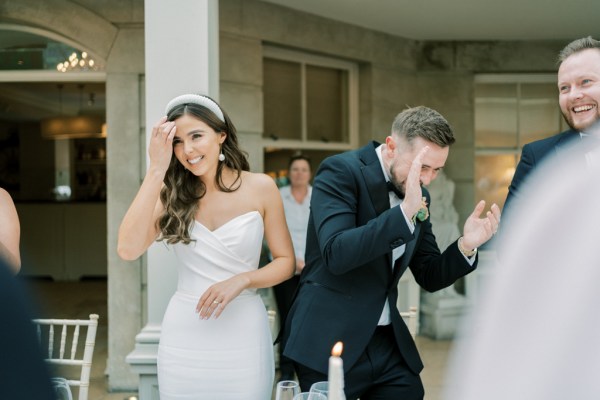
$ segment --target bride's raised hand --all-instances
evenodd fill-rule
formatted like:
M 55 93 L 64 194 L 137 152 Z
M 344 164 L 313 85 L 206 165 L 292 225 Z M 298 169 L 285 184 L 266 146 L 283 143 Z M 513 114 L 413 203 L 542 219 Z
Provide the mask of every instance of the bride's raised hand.
M 196 311 L 201 319 L 208 319 L 212 316 L 218 318 L 230 302 L 249 286 L 249 279 L 242 274 L 240 274 L 221 282 L 211 285 L 200 298 L 196 307 Z
M 173 153 L 173 139 L 176 132 L 175 122 L 171 121 L 167 121 L 167 117 L 164 116 L 153 126 L 148 151 L 150 163 L 150 168 L 155 168 L 162 172 L 166 172 L 170 163 Z

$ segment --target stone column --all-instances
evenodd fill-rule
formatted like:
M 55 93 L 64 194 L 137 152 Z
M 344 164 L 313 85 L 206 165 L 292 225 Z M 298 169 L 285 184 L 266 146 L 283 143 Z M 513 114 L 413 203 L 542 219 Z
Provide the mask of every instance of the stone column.
M 140 104 L 143 85 L 144 61 L 144 33 L 141 25 L 119 29 L 111 49 L 110 56 L 107 61 L 106 87 L 108 132 L 106 140 L 107 150 L 107 213 L 108 305 L 108 348 L 107 371 L 109 378 L 109 391 L 133 391 L 138 385 L 138 377 L 124 360 L 127 355 L 135 345 L 135 336 L 145 320 L 142 301 L 143 285 L 142 260 L 128 261 L 122 260 L 117 254 L 117 241 L 118 229 L 123 217 L 136 193 L 140 182 L 140 177 L 144 175 L 144 157 L 145 131 L 142 119 L 143 110 Z
M 218 54 L 218 0 L 200 0 L 196 1 L 172 0 L 167 2 L 159 0 L 145 0 L 145 107 L 146 143 L 148 143 L 151 128 L 160 117 L 164 115 L 164 107 L 171 98 L 184 93 L 205 93 L 218 100 L 219 95 Z M 141 400 L 150 399 L 158 399 L 158 385 L 156 375 L 156 359 L 162 318 L 169 299 L 175 289 L 177 276 L 176 261 L 166 245 L 157 242 L 147 251 L 147 323 L 137 336 L 135 350 L 126 357 L 133 370 L 140 374 L 139 394 Z

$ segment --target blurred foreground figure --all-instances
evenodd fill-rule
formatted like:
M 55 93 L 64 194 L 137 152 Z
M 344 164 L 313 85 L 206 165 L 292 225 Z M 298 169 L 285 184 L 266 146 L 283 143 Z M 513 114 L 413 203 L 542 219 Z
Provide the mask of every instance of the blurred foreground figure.
M 6 263 L 13 273 L 18 273 L 21 267 L 21 260 L 19 247 L 20 237 L 20 227 L 19 218 L 12 198 L 8 192 L 4 189 L 0 187 L 0 259 Z
M 593 142 L 574 145 L 560 163 L 547 163 L 536 171 L 523 189 L 523 196 L 508 217 L 498 251 L 502 251 L 502 261 L 498 263 L 483 289 L 481 298 L 466 323 L 452 355 L 444 400 L 489 400 L 522 399 L 533 400 L 596 399 L 600 397 L 600 314 L 597 309 L 600 302 L 600 254 L 598 247 L 600 236 L 600 163 L 594 162 L 582 167 L 581 158 L 582 150 L 592 160 L 600 161 L 600 147 Z M 600 135 L 597 123 L 591 135 Z
M 49 372 L 42 354 L 32 321 L 33 314 L 30 296 L 18 278 L 14 276 L 14 270 L 0 257 L 0 320 L 2 324 L 0 331 L 0 399 L 13 400 L 54 400 Z

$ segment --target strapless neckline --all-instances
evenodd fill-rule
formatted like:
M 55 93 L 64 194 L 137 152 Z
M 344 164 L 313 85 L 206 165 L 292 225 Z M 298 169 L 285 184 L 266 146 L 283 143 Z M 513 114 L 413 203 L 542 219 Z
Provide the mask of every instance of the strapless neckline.
M 216 228 L 212 230 L 211 230 L 199 221 L 195 219 L 194 218 L 195 223 L 203 228 L 208 231 L 212 233 L 216 232 L 220 230 L 230 224 L 244 217 L 251 216 L 255 214 L 260 215 L 258 216 L 262 215 L 257 210 L 254 210 L 247 212 L 234 217 L 224 223 Z

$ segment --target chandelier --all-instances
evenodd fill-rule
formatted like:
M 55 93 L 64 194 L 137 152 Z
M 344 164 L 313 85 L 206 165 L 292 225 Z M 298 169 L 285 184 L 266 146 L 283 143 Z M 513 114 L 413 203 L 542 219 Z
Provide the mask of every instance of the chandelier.
M 59 72 L 76 71 L 97 71 L 99 68 L 98 64 L 89 56 L 87 52 L 84 51 L 79 54 L 77 52 L 73 52 L 64 62 L 59 63 L 56 67 Z

